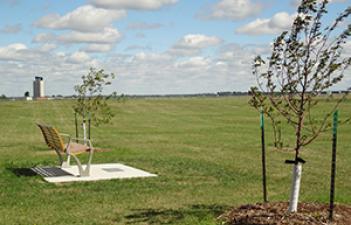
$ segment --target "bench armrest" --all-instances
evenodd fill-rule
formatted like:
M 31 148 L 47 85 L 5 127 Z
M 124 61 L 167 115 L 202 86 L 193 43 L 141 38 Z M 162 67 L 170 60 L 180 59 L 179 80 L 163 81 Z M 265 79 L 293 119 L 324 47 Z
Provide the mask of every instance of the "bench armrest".
M 69 143 L 71 142 L 71 136 L 68 134 L 63 133 L 59 133 L 59 134 L 62 138 L 63 139 L 64 137 L 64 142 Z
M 85 143 L 83 142 L 88 142 L 89 147 L 93 148 L 91 147 L 93 147 L 90 139 L 85 139 L 85 140 L 82 138 L 72 138 L 71 136 L 70 140 L 72 140 L 81 142 Z

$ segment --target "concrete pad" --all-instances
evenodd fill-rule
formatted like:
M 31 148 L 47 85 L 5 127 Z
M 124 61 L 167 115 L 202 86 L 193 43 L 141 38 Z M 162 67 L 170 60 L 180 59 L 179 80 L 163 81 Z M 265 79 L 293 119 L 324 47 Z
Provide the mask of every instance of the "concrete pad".
M 158 175 L 148 173 L 148 172 L 118 163 L 110 163 L 108 164 L 92 164 L 91 167 L 90 176 L 84 177 L 79 177 L 78 167 L 74 165 L 69 168 L 50 167 L 34 168 L 32 170 L 41 175 L 42 175 L 45 180 L 51 183 L 71 182 L 84 181 L 96 181 L 100 180 L 123 179 L 133 178 L 148 177 L 154 177 Z

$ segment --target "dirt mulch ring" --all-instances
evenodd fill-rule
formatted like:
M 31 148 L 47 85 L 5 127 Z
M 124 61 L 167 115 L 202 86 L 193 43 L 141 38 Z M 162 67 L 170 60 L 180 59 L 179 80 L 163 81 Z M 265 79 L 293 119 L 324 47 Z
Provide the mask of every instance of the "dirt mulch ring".
M 300 203 L 298 206 L 298 213 L 290 214 L 287 213 L 288 203 L 276 202 L 278 203 L 267 203 L 263 204 L 259 203 L 254 205 L 244 205 L 238 208 L 233 209 L 220 216 L 219 219 L 223 224 L 230 225 L 292 225 L 290 224 L 298 225 L 323 225 L 328 224 L 347 225 L 351 225 L 351 207 L 343 205 L 336 205 L 334 211 L 334 218 L 333 223 L 329 223 L 328 218 L 329 214 L 328 210 L 330 205 L 315 203 Z

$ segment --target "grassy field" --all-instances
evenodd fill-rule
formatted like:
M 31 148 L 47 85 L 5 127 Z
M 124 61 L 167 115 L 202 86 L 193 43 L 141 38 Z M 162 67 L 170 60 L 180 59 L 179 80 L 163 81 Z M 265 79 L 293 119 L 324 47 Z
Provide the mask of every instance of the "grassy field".
M 38 176 L 17 176 L 12 172 L 16 168 L 28 168 L 38 165 L 53 165 L 57 163 L 56 155 L 46 147 L 39 130 L 35 125 L 35 121 L 44 121 L 58 127 L 61 132 L 74 134 L 74 118 L 71 107 L 72 101 L 60 100 L 29 102 L 20 101 L 12 102 L 4 101 L 0 102 L 0 224 L 190 224 L 216 224 L 215 217 L 231 207 L 249 203 L 261 202 L 262 197 L 261 188 L 260 139 L 258 113 L 247 105 L 248 97 L 229 97 L 225 98 L 181 98 L 159 99 L 129 99 L 124 102 L 114 102 L 112 106 L 116 115 L 112 123 L 92 130 L 94 145 L 111 151 L 95 154 L 94 163 L 118 162 L 158 174 L 157 178 L 104 181 L 80 183 L 70 183 L 57 185 L 46 183 Z M 320 202 L 328 202 L 331 147 L 331 136 L 328 132 L 303 151 L 302 156 L 307 162 L 304 167 L 301 191 L 301 201 Z M 267 125 L 268 195 L 270 201 L 287 201 L 289 195 L 291 166 L 284 164 L 285 159 L 293 159 L 293 153 L 288 151 L 280 151 L 272 149 L 272 134 Z M 336 202 L 351 205 L 351 128 L 349 124 L 339 128 Z M 341 109 L 341 118 L 351 114 L 351 101 L 347 101 Z M 288 134 L 288 127 L 284 126 L 284 143 L 292 145 L 292 136 Z M 329 102 L 324 102 L 319 114 L 328 106 Z

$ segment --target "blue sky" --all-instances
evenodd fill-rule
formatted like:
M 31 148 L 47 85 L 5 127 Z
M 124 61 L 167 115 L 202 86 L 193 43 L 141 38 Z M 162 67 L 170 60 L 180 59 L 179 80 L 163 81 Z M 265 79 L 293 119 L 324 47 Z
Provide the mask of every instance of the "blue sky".
M 60 94 L 69 95 L 74 93 L 73 86 L 80 82 L 80 77 L 88 72 L 90 67 L 102 68 L 117 75 L 116 79 L 108 90 L 126 94 L 164 94 L 230 91 L 246 91 L 254 82 L 254 78 L 251 74 L 251 61 L 255 55 L 269 52 L 270 43 L 281 31 L 289 28 L 299 0 L 87 0 L 34 1 L 24 0 L 0 0 L 0 11 L 2 19 L 0 21 L 0 66 L 1 74 L 0 93 L 9 96 L 22 96 L 25 91 L 32 91 L 32 82 L 34 76 L 41 75 L 45 78 L 47 95 Z M 329 7 L 328 17 L 332 18 L 350 4 L 349 0 L 333 0 Z

